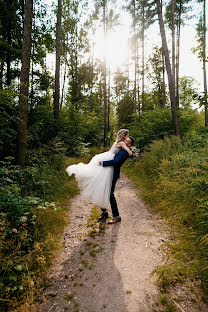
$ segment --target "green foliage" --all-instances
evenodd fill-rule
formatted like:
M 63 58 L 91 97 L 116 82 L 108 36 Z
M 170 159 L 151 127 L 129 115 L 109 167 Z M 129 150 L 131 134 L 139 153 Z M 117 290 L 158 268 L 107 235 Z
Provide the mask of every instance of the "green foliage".
M 192 104 L 195 104 L 195 95 L 198 91 L 196 87 L 196 82 L 194 78 L 188 76 L 184 76 L 179 79 L 179 94 L 180 104 L 182 108 L 190 109 Z
M 165 136 L 166 135 L 170 135 L 174 132 L 172 124 L 172 118 L 171 113 L 169 109 L 161 110 L 163 109 L 156 109 L 158 110 L 151 111 L 147 111 L 138 116 L 135 116 L 135 120 L 134 121 L 130 127 L 130 132 L 133 137 L 134 137 L 136 146 L 137 146 L 141 149 L 142 149 L 152 141 L 155 139 L 159 139 Z
M 151 111 L 146 111 L 139 115 L 135 117 L 133 123 L 129 127 L 131 135 L 134 137 L 136 146 L 143 150 L 145 146 L 151 143 L 153 140 L 160 139 L 166 136 L 170 136 L 174 134 L 174 130 L 173 128 L 171 110 L 168 108 L 164 109 L 158 109 Z M 184 135 L 192 130 L 194 124 L 194 128 L 198 126 L 200 122 L 199 114 L 195 111 L 179 111 L 179 121 L 182 135 Z
M 16 152 L 17 127 L 17 111 L 16 107 L 15 98 L 18 95 L 10 90 L 0 90 L 0 122 L 1 126 L 0 131 L 0 149 L 1 159 L 2 159 L 7 156 L 14 156 Z
M 66 155 L 75 156 L 80 156 L 87 151 L 88 147 L 95 146 L 99 146 L 102 144 L 103 136 L 103 116 L 100 114 L 85 112 L 80 113 L 79 111 L 71 106 L 62 110 L 60 113 L 60 117 L 58 121 L 54 122 L 53 115 L 53 111 L 51 107 L 46 105 L 39 105 L 30 111 L 29 118 L 28 141 L 28 145 L 29 149 L 39 148 L 39 152 L 46 148 L 47 143 L 57 137 L 64 143 Z
M 77 192 L 77 186 L 71 178 L 70 182 L 64 171 L 66 166 L 64 159 L 65 150 L 61 141 L 57 137 L 46 146 L 36 151 L 30 151 L 28 165 L 24 170 L 13 164 L 13 159 L 8 157 L 1 163 L 0 176 L 0 232 L 1 236 L 0 249 L 0 259 L 1 257 L 0 272 L 1 276 L 0 291 L 2 300 L 0 306 L 1 311 L 7 311 L 18 306 L 22 300 L 29 300 L 33 299 L 35 291 L 43 284 L 47 268 L 51 262 L 58 244 L 58 239 L 65 223 L 65 213 L 57 202 L 52 201 L 67 194 L 68 198 L 74 196 Z
M 117 107 L 118 124 L 119 128 L 127 128 L 129 124 L 133 121 L 133 117 L 132 116 L 134 112 L 134 101 L 132 97 L 131 97 L 129 93 L 126 93 L 122 99 L 118 102 Z
M 21 57 L 21 49 L 22 43 L 21 41 L 23 24 L 22 21 L 22 10 L 23 10 L 21 1 L 12 1 L 6 0 L 0 2 L 0 21 L 1 19 L 0 28 L 0 56 L 1 62 L 7 62 L 6 83 L 4 84 L 10 85 L 12 80 L 17 77 L 18 71 L 12 69 L 11 64 L 15 61 L 18 63 Z
M 128 76 L 124 75 L 126 74 L 122 72 L 120 68 L 118 68 L 115 73 L 114 76 L 115 92 L 117 99 L 120 99 L 120 97 L 125 95 L 128 91 Z
M 151 82 L 154 87 L 153 91 L 149 94 L 149 98 L 151 95 L 153 100 L 152 107 L 162 107 L 163 105 L 163 70 L 162 53 L 162 49 L 156 46 L 153 49 L 152 56 L 149 57 L 149 62 L 151 66 L 151 71 L 148 76 L 148 78 Z M 146 98 L 145 100 L 145 105 L 146 103 Z M 145 109 L 146 111 L 146 106 Z
M 175 241 L 167 246 L 172 255 L 172 261 L 158 269 L 162 287 L 164 288 L 171 284 L 181 280 L 187 276 L 192 279 L 199 275 L 205 288 L 208 289 L 208 241 L 207 237 L 208 227 L 208 216 L 207 212 L 208 202 L 208 146 L 207 142 L 208 135 L 205 130 L 203 134 L 201 131 L 197 134 L 189 134 L 181 140 L 177 137 L 166 137 L 162 140 L 154 141 L 143 154 L 140 160 L 135 163 L 133 168 L 128 168 L 127 174 L 130 174 L 139 186 L 145 199 L 149 202 L 164 216 L 168 219 L 175 229 Z

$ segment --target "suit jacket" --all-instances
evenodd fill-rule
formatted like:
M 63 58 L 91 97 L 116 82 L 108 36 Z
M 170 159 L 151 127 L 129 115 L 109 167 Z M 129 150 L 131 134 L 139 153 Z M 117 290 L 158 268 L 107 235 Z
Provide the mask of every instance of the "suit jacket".
M 114 159 L 112 160 L 107 161 L 103 161 L 102 165 L 104 166 L 102 167 L 110 166 L 114 166 L 114 172 L 113 179 L 118 179 L 120 175 L 120 168 L 125 161 L 126 161 L 129 156 L 128 152 L 126 150 L 122 149 L 122 150 L 116 153 Z

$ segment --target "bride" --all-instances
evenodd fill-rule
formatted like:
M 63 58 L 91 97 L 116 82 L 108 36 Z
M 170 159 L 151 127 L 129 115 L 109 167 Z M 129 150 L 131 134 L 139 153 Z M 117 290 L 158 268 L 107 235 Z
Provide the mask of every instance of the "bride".
M 109 151 L 95 155 L 88 164 L 79 163 L 79 164 L 68 166 L 66 169 L 66 171 L 70 177 L 73 173 L 74 174 L 81 192 L 81 194 L 95 205 L 101 208 L 107 209 L 109 205 L 112 179 L 113 177 L 114 167 L 111 166 L 105 167 L 100 166 L 99 163 L 103 161 L 110 160 L 114 159 L 115 155 L 120 149 L 125 149 L 128 153 L 130 157 L 132 154 L 131 150 L 127 147 L 124 141 L 129 135 L 129 131 L 126 129 L 120 129 L 117 134 L 116 140 Z

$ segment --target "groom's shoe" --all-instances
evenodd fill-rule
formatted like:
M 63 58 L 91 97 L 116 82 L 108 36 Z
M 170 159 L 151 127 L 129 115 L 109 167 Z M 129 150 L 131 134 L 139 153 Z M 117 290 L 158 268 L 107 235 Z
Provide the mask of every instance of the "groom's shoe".
M 100 222 L 106 220 L 108 217 L 108 212 L 103 212 L 100 217 L 99 217 L 97 221 Z
M 108 224 L 114 224 L 121 221 L 121 217 L 119 215 L 118 217 L 114 217 L 110 220 L 109 220 Z

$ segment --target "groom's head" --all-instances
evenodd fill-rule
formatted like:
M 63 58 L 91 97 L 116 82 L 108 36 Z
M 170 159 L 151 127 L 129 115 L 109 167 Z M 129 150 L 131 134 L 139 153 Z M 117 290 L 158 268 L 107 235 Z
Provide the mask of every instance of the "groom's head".
M 128 148 L 129 147 L 134 145 L 134 141 L 133 137 L 129 136 L 130 137 L 126 137 L 124 141 Z

